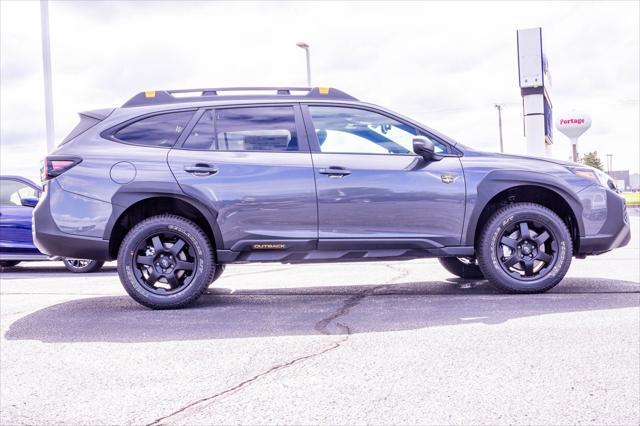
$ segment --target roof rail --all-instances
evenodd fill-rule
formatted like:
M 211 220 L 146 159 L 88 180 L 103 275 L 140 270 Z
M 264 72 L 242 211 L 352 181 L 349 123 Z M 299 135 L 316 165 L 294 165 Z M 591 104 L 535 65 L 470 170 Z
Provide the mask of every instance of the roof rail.
M 218 88 L 205 88 L 151 91 L 140 92 L 126 102 L 122 108 L 172 103 L 195 102 L 222 99 L 272 99 L 275 97 L 284 97 L 288 96 L 306 99 L 323 99 L 356 100 L 356 98 L 344 92 L 337 89 L 325 87 L 222 87 Z M 241 92 L 268 92 L 264 94 L 247 94 Z M 177 94 L 182 95 L 191 93 L 194 96 L 174 96 Z M 291 93 L 293 92 L 305 92 L 301 94 Z M 228 94 L 226 92 L 239 92 Z M 223 95 L 219 92 L 225 92 Z

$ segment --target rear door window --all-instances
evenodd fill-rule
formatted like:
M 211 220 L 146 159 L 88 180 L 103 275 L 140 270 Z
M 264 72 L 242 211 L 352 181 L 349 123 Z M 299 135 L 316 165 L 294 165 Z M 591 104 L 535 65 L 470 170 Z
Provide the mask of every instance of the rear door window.
M 195 126 L 182 147 L 188 149 L 205 149 L 227 151 L 299 151 L 299 144 L 294 110 L 292 106 L 266 106 L 262 107 L 227 108 L 206 111 Z
M 215 112 L 212 110 L 206 110 L 193 128 L 182 148 L 201 150 L 216 150 L 214 120 Z
M 121 141 L 137 145 L 163 147 L 172 147 L 185 128 L 195 111 L 181 111 L 150 116 L 134 122 L 122 128 L 115 132 L 114 137 Z

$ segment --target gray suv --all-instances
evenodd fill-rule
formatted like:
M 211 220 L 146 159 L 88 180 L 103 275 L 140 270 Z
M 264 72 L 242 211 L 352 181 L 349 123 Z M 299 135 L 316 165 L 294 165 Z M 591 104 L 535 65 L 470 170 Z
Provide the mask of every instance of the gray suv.
M 357 99 L 335 88 L 279 88 L 221 88 L 141 92 L 119 108 L 80 113 L 81 121 L 60 146 L 43 161 L 42 176 L 46 191 L 34 214 L 34 239 L 41 252 L 58 256 L 118 261 L 118 272 L 125 289 L 137 302 L 152 308 L 179 308 L 194 302 L 222 273 L 226 264 L 250 262 L 334 262 L 437 257 L 447 270 L 461 278 L 486 279 L 500 290 L 513 293 L 545 292 L 560 282 L 574 257 L 599 254 L 627 244 L 631 236 L 624 200 L 610 187 L 606 175 L 582 165 L 540 158 L 480 152 L 463 145 L 411 119 Z

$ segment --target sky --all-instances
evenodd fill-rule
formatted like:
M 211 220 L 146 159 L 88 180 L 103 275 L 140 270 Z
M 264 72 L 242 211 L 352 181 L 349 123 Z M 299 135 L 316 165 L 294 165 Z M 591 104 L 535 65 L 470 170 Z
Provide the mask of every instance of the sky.
M 503 104 L 503 132 L 505 152 L 524 154 L 522 100 L 518 86 L 516 29 L 542 27 L 544 48 L 553 82 L 550 94 L 555 116 L 575 109 L 590 114 L 593 125 L 580 139 L 578 148 L 581 153 L 597 150 L 606 165 L 606 154 L 613 154 L 613 169 L 640 169 L 640 27 L 640 2 L 349 2 L 164 2 L 52 1 L 49 5 L 53 85 L 55 138 L 58 144 L 78 121 L 79 111 L 118 106 L 142 90 L 232 86 L 306 86 L 305 54 L 295 43 L 302 40 L 311 46 L 312 85 L 336 87 L 361 99 L 386 107 L 413 118 L 469 146 L 482 150 L 499 151 L 498 115 L 494 103 Z M 0 173 L 37 177 L 40 161 L 46 153 L 39 1 L 0 1 Z M 554 131 L 553 157 L 569 160 L 571 148 L 566 136 Z

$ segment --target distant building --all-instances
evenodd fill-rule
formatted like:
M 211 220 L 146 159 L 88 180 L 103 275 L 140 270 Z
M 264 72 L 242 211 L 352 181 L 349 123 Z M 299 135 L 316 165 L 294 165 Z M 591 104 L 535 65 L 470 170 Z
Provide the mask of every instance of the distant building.
M 631 190 L 630 181 L 630 175 L 629 170 L 623 170 L 621 171 L 611 171 L 608 173 L 615 181 L 617 187 L 621 190 Z
M 636 191 L 640 190 L 640 174 L 638 173 L 634 173 L 630 175 L 630 187 L 631 189 Z

